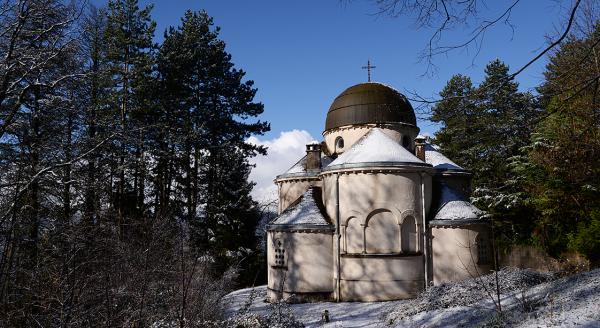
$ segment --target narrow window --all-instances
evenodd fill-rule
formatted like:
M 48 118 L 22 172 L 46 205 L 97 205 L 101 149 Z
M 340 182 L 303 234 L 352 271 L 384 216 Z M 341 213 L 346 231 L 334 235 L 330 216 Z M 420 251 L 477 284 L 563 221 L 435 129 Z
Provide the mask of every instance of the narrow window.
M 336 149 L 343 149 L 344 147 L 344 141 L 342 137 L 337 137 L 335 142 L 336 146 Z
M 481 265 L 485 265 L 489 264 L 490 259 L 489 252 L 489 243 L 487 239 L 484 235 L 480 234 L 479 234 L 476 239 L 476 243 L 478 259 L 477 264 Z

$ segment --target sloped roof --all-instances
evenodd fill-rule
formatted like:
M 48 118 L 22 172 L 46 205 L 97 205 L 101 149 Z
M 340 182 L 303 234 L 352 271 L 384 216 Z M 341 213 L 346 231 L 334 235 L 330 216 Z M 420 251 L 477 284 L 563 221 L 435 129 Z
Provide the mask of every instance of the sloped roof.
M 448 158 L 440 152 L 437 147 L 431 144 L 427 143 L 425 146 L 425 162 L 432 165 L 434 168 L 442 170 L 457 170 L 466 171 L 461 167 Z
M 310 188 L 298 200 L 284 211 L 273 221 L 269 225 L 268 229 L 289 228 L 328 228 L 332 226 L 327 219 L 322 204 L 320 197 L 320 189 L 316 188 Z
M 362 137 L 347 151 L 338 156 L 335 160 L 328 165 L 325 169 L 331 169 L 343 166 L 362 166 L 359 164 L 364 164 L 364 166 L 369 166 L 374 164 L 379 165 L 405 165 L 428 166 L 428 165 L 387 135 L 380 128 L 373 128 Z
M 293 166 L 283 173 L 277 176 L 277 178 L 281 178 L 298 176 L 313 175 L 316 173 L 312 172 L 307 172 L 306 167 L 306 163 L 307 157 L 305 154 L 301 159 L 296 162 Z M 328 156 L 321 152 L 321 168 L 323 168 L 330 164 L 334 159 Z
M 479 221 L 484 213 L 467 200 L 461 193 L 442 183 L 441 190 L 441 195 L 437 212 L 432 222 L 430 223 L 440 223 L 435 221 Z

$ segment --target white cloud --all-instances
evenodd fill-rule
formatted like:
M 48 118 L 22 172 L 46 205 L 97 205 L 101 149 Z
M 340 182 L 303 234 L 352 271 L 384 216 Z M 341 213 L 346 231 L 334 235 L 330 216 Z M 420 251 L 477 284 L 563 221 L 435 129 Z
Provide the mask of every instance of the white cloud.
M 316 141 L 306 130 L 294 130 L 281 132 L 279 136 L 273 139 L 265 140 L 261 140 L 253 136 L 248 138 L 247 142 L 268 147 L 266 156 L 258 156 L 250 160 L 255 166 L 250 175 L 250 180 L 257 182 L 252 193 L 253 198 L 259 202 L 277 199 L 277 188 L 273 182 L 274 177 L 284 172 L 304 156 L 306 149 L 306 144 Z

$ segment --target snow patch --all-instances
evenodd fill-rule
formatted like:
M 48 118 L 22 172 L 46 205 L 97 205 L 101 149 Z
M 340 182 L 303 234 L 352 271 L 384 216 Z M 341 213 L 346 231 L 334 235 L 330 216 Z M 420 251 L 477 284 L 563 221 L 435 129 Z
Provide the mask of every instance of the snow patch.
M 461 194 L 444 184 L 442 183 L 440 204 L 439 208 L 433 220 L 475 220 L 480 218 L 485 213 L 466 200 Z
M 600 269 L 556 280 L 548 273 L 537 273 L 529 270 L 505 269 L 498 272 L 501 289 L 501 300 L 503 315 L 499 317 L 487 288 L 495 289 L 495 279 L 493 274 L 464 281 L 435 286 L 415 299 L 383 302 L 327 302 L 296 304 L 291 304 L 290 309 L 296 318 L 303 322 L 306 327 L 492 327 L 518 327 L 522 328 L 545 327 L 600 327 Z M 239 290 L 227 295 L 223 300 L 226 310 L 225 317 L 234 317 L 250 300 L 249 311 L 257 315 L 269 316 L 271 306 L 266 301 L 266 286 L 259 287 Z M 322 322 L 322 315 L 325 310 L 329 310 L 331 323 Z
M 425 146 L 425 162 L 432 165 L 435 169 L 454 170 L 465 170 L 455 163 L 440 152 L 437 147 L 431 144 L 427 143 Z
M 343 153 L 328 166 L 331 167 L 338 165 L 378 162 L 391 163 L 416 163 L 421 164 L 425 163 L 422 161 L 387 135 L 379 128 L 373 128 L 362 137 L 347 151 Z
M 328 226 L 329 224 L 321 212 L 314 197 L 312 188 L 311 188 L 303 194 L 299 203 L 288 208 L 277 218 L 270 224 L 277 225 L 321 225 Z
M 299 174 L 306 173 L 306 166 L 307 156 L 305 155 L 289 169 L 283 174 Z M 321 153 L 321 167 L 325 167 L 330 164 L 333 160 L 331 157 L 327 156 L 323 153 Z

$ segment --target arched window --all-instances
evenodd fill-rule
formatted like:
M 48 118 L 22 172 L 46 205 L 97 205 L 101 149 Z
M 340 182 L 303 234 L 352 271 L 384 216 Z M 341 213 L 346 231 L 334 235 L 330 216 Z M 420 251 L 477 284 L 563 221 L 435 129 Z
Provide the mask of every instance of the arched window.
M 486 265 L 490 263 L 490 250 L 488 237 L 481 233 L 479 233 L 476 238 L 477 256 L 477 264 L 482 265 Z
M 365 229 L 366 251 L 368 253 L 386 254 L 393 253 L 399 253 L 400 249 L 400 230 L 396 219 L 390 211 L 383 210 L 377 211 L 368 218 L 367 225 Z
M 338 136 L 335 141 L 336 149 L 343 149 L 344 147 L 344 142 L 343 138 Z
M 286 259 L 286 255 L 283 243 L 281 239 L 276 239 L 274 242 L 274 258 L 275 256 L 274 262 L 276 267 L 285 267 Z
M 409 150 L 410 150 L 410 140 L 409 136 L 405 135 L 402 138 L 402 143 L 403 147 Z
M 360 223 L 358 218 L 352 217 L 347 221 L 347 225 L 345 229 L 344 243 L 345 249 L 347 253 L 355 254 L 363 252 L 363 229 Z
M 413 253 L 417 251 L 417 231 L 414 217 L 408 216 L 403 221 L 401 230 L 402 234 L 401 243 L 401 249 L 403 253 Z

